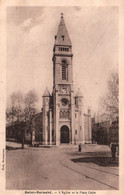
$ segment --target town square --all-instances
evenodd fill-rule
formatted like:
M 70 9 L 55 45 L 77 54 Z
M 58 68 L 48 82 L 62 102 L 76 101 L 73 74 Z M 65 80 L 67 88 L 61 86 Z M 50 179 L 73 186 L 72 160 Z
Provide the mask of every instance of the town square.
M 119 190 L 119 86 L 118 63 L 118 7 L 112 7 L 84 7 L 20 7 L 7 7 L 7 82 L 6 129 L 6 190 L 89 190 L 88 194 L 93 194 L 93 190 Z

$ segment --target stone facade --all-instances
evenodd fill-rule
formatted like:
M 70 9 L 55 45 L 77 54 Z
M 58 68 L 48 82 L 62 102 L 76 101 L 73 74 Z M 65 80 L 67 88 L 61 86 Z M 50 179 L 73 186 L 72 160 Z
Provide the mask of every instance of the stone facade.
M 79 89 L 78 90 L 75 97 L 74 95 L 73 80 L 73 59 L 72 46 L 70 38 L 65 25 L 64 19 L 62 14 L 57 34 L 55 37 L 55 41 L 53 51 L 53 91 L 51 96 L 47 88 L 46 89 L 43 96 L 43 144 L 45 145 L 50 144 L 50 145 L 54 144 L 58 146 L 59 145 L 64 143 L 68 144 L 91 143 L 91 117 L 90 112 L 86 115 L 84 112 L 83 97 Z

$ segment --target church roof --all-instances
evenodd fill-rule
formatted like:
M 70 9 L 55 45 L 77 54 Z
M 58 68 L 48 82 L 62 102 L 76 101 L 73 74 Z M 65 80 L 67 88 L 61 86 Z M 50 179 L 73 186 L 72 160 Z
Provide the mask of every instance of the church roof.
M 83 97 L 83 96 L 79 88 L 78 89 L 78 90 L 75 96 L 76 97 Z
M 58 29 L 57 35 L 55 39 L 55 45 L 64 45 L 67 46 L 65 45 L 70 46 L 72 45 L 71 42 L 71 41 L 69 37 L 68 32 L 66 28 L 63 16 L 63 14 L 61 14 L 61 18 L 60 23 Z
M 44 92 L 43 97 L 47 97 L 51 95 L 50 94 L 48 90 L 48 88 L 46 88 Z

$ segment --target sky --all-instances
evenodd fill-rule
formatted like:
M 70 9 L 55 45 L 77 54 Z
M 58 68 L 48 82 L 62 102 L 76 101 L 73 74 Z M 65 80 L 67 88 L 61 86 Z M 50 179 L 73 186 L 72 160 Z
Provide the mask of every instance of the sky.
M 6 69 L 6 85 L 7 103 L 9 103 L 9 98 L 12 92 L 21 91 L 22 93 L 26 93 L 30 90 L 35 89 L 39 96 L 38 109 L 40 112 L 42 105 L 42 96 L 46 87 L 49 89 L 50 93 L 52 93 L 53 79 L 53 69 L 52 58 L 53 54 L 54 38 L 57 32 L 60 21 L 61 13 L 64 13 L 64 20 L 72 43 L 73 59 L 73 73 L 74 89 L 76 94 L 78 88 L 80 88 L 84 98 L 84 108 L 86 113 L 89 106 L 92 113 L 97 112 L 99 105 L 99 100 L 106 92 L 106 82 L 111 72 L 118 71 L 118 7 L 112 7 L 110 6 L 98 7 L 93 6 L 91 7 L 41 7 L 7 7 L 7 36 Z

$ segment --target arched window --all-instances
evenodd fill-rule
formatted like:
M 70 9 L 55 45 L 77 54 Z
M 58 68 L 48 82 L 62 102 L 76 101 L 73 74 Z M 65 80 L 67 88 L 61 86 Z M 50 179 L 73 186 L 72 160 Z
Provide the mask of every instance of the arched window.
M 67 80 L 67 64 L 66 60 L 62 60 L 62 80 Z

